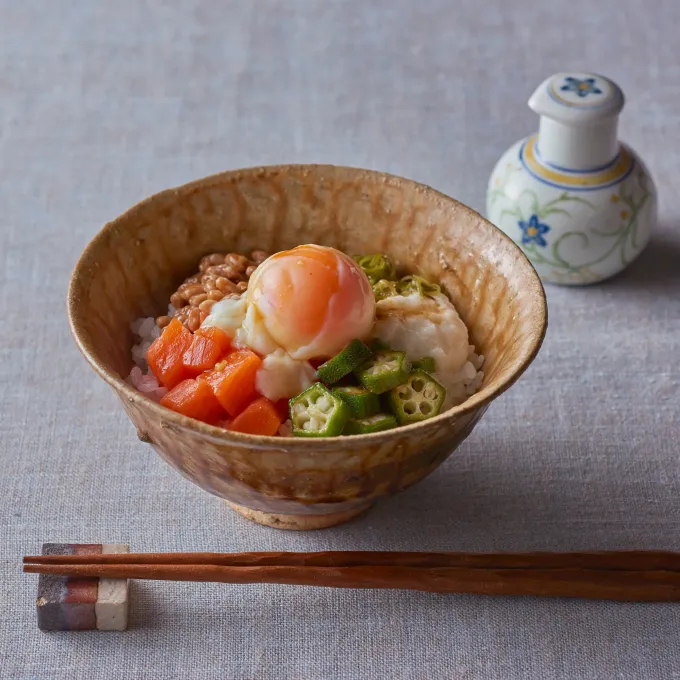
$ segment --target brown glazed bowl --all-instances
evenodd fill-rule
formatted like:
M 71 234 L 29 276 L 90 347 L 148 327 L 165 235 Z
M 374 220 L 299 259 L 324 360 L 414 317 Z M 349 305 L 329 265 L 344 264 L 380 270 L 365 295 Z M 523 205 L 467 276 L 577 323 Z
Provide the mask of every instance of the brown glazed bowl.
M 119 396 L 142 441 L 150 443 L 164 460 L 200 487 L 228 501 L 233 509 L 260 523 L 280 528 L 313 529 L 345 522 L 370 507 L 376 499 L 409 487 L 431 473 L 465 440 L 492 400 L 509 388 L 535 358 L 546 332 L 547 312 L 543 288 L 533 267 L 515 244 L 476 212 L 435 190 L 412 181 L 372 171 L 342 167 L 293 165 L 245 169 L 221 173 L 150 197 L 105 226 L 88 245 L 72 273 L 68 298 L 68 311 L 72 333 L 85 358 Z M 131 370 L 132 320 L 165 313 L 170 295 L 184 278 L 196 271 L 199 259 L 208 252 L 264 250 L 273 252 L 307 243 L 333 246 L 350 254 L 384 251 L 399 264 L 439 282 L 455 304 L 479 352 L 486 356 L 482 389 L 463 404 L 424 422 L 376 434 L 323 439 L 269 438 L 234 433 L 187 418 L 155 404 L 123 381 Z

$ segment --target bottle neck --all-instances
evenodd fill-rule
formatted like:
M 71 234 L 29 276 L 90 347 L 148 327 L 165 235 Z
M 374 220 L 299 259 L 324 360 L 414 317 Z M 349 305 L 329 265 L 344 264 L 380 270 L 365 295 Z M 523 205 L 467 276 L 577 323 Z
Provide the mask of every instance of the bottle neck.
M 566 169 L 585 171 L 602 167 L 613 161 L 619 150 L 619 144 L 617 138 L 617 117 L 609 118 L 591 125 L 566 125 L 548 117 L 541 115 L 538 136 L 538 149 L 542 162 Z

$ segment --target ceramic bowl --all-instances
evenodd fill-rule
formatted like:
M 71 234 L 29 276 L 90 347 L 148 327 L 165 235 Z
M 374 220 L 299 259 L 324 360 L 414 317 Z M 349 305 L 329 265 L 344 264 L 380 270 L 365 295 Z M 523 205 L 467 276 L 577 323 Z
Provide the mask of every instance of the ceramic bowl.
M 379 498 L 410 487 L 441 465 L 466 438 L 492 401 L 511 386 L 536 356 L 546 331 L 547 315 L 543 286 L 528 260 L 507 236 L 471 209 L 423 184 L 377 172 L 343 167 L 300 165 L 256 168 L 226 172 L 151 196 L 105 226 L 88 245 L 72 273 L 68 297 L 69 324 L 78 346 L 93 368 L 115 391 L 137 429 L 139 439 L 150 444 L 164 460 L 201 488 L 228 501 L 233 509 L 262 524 L 289 529 L 321 528 L 344 522 L 370 507 Z M 229 432 L 176 414 L 147 399 L 123 381 L 131 370 L 132 320 L 165 312 L 170 295 L 182 280 L 194 272 L 201 256 L 213 251 L 247 251 L 258 248 L 273 252 L 306 243 L 333 246 L 351 254 L 384 251 L 400 264 L 441 283 L 467 325 L 478 351 L 486 356 L 482 389 L 463 404 L 427 421 L 376 434 L 324 439 L 267 438 Z

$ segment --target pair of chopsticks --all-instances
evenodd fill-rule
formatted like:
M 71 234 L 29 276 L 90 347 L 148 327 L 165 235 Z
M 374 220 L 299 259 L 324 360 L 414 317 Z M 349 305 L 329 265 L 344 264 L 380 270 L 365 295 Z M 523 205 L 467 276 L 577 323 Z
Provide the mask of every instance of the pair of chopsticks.
M 136 553 L 124 554 L 24 556 L 24 572 L 62 575 L 71 577 L 144 579 L 242 584 L 265 583 L 350 588 L 404 589 L 434 592 L 497 595 L 520 595 L 636 601 L 680 601 L 680 553 L 652 551 L 487 554 L 406 552 L 332 551 L 304 553 L 283 552 L 215 553 Z

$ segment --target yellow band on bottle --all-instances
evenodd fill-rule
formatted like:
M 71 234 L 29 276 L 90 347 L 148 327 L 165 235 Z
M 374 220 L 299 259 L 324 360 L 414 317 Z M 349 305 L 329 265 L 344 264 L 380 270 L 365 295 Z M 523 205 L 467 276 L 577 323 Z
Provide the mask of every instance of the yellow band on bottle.
M 520 159 L 527 170 L 538 179 L 546 183 L 560 188 L 581 189 L 600 189 L 617 183 L 629 174 L 634 164 L 633 156 L 625 146 L 621 146 L 620 152 L 610 165 L 594 171 L 570 171 L 550 166 L 539 159 L 536 147 L 537 136 L 535 134 L 523 144 L 520 150 Z

